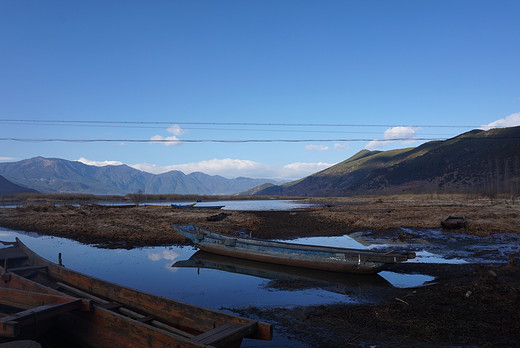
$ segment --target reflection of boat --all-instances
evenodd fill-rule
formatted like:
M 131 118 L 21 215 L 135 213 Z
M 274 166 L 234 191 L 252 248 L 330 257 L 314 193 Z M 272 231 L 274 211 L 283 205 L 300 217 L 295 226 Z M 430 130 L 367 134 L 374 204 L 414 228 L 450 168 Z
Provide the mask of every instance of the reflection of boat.
M 262 339 L 271 339 L 271 325 L 253 320 L 195 306 L 134 290 L 75 272 L 46 260 L 31 251 L 17 239 L 16 242 L 2 242 L 10 247 L 0 249 L 0 259 L 2 260 L 0 290 L 0 308 L 7 311 L 6 316 L 0 316 L 0 341 L 4 337 L 22 337 L 48 325 L 54 334 L 72 341 L 74 346 L 81 345 L 101 347 L 181 347 L 235 346 L 239 345 L 243 337 Z
M 215 205 L 197 206 L 196 203 L 192 203 L 194 204 L 183 205 L 177 204 L 172 204 L 170 205 L 174 208 L 187 209 L 220 209 L 224 207 L 223 205 Z
M 377 273 L 391 264 L 404 261 L 415 257 L 414 253 L 390 251 L 386 253 L 374 251 L 298 244 L 227 236 L 193 225 L 173 225 L 176 231 L 191 240 L 202 250 L 218 254 L 257 261 L 329 271 L 356 273 Z
M 441 225 L 443 228 L 450 229 L 457 229 L 462 228 L 466 226 L 466 220 L 465 216 L 448 216 L 447 218 L 441 221 Z
M 329 291 L 345 294 L 355 292 L 359 292 L 359 289 L 374 288 L 391 287 L 391 284 L 382 277 L 378 275 L 345 274 L 337 272 L 330 272 L 275 264 L 236 258 L 205 252 L 199 250 L 188 259 L 175 262 L 172 267 L 206 268 L 247 275 L 268 279 L 286 281 L 297 281 L 295 286 L 302 286 L 302 281 L 306 282 L 306 285 L 312 287 L 318 286 Z

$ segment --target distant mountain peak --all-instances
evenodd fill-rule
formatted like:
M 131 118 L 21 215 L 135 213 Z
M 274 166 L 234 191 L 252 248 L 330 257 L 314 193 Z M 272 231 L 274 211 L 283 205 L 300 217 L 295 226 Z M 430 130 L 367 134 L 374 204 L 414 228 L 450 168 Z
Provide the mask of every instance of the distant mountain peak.
M 25 186 L 33 188 L 45 193 L 82 193 L 106 195 L 123 195 L 140 191 L 147 194 L 180 194 L 225 195 L 237 194 L 270 181 L 262 179 L 227 179 L 223 177 L 209 175 L 199 172 L 186 175 L 178 170 L 160 174 L 153 174 L 135 169 L 124 164 L 118 165 L 96 166 L 88 165 L 78 161 L 71 161 L 55 158 L 46 158 L 40 156 L 16 162 L 0 163 L 0 174 Z

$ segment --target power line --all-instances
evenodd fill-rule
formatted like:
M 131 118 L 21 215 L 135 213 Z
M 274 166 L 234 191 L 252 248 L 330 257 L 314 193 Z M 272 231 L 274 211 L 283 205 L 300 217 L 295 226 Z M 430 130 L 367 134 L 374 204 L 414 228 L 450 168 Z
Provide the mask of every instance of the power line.
M 0 138 L 0 141 L 34 142 L 77 142 L 75 143 L 108 142 L 149 143 L 203 143 L 207 142 L 220 143 L 251 143 L 286 142 L 290 143 L 307 142 L 339 142 L 362 141 L 396 141 L 417 140 L 421 141 L 444 140 L 443 138 L 407 138 L 385 139 L 364 139 L 360 138 L 338 139 L 153 139 L 155 140 L 147 139 L 76 139 L 54 138 Z
M 0 119 L 0 122 L 4 122 L 10 124 L 16 123 L 23 124 L 30 124 L 32 123 L 36 125 L 48 123 L 65 124 L 87 124 L 110 125 L 197 125 L 230 126 L 276 126 L 299 127 L 394 127 L 405 126 L 402 124 L 363 124 L 327 123 L 272 123 L 250 122 L 199 122 L 169 121 L 114 121 L 92 120 L 54 120 L 46 119 L 42 120 L 32 119 Z M 413 125 L 408 124 L 407 127 L 434 128 L 477 128 L 481 126 L 469 125 Z
M 314 133 L 357 134 L 381 134 L 381 131 L 353 131 L 331 130 L 318 130 L 274 129 L 265 129 L 259 128 L 255 129 L 243 128 L 226 128 L 204 127 L 183 127 L 182 130 L 199 130 L 222 131 L 258 132 L 273 132 L 296 133 Z M 145 126 L 123 125 L 110 125 L 88 124 L 89 125 L 81 124 L 69 124 L 65 125 L 61 124 L 45 123 L 37 126 L 54 126 L 77 127 L 124 128 L 147 129 L 164 129 L 164 126 Z M 426 135 L 447 136 L 452 134 L 426 133 L 420 133 Z M 10 125 L 24 125 L 25 123 L 10 123 Z M 2 123 L 1 119 L 0 123 Z
M 423 138 L 406 137 L 402 138 L 382 139 L 359 138 L 317 139 L 153 139 L 155 140 L 147 139 L 77 139 L 55 138 L 0 138 L 0 141 L 33 142 L 58 142 L 81 143 L 106 142 L 137 143 L 265 143 L 282 142 L 291 143 L 314 142 L 365 142 L 376 141 L 381 142 L 404 141 L 439 141 L 446 140 L 446 138 Z M 465 137 L 461 139 L 467 140 L 482 139 L 487 140 L 520 139 L 520 137 Z

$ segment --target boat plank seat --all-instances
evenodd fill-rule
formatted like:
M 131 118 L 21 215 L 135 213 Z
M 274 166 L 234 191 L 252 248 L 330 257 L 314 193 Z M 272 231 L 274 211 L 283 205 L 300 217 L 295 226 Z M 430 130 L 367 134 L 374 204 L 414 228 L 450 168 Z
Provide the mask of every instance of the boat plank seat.
M 58 288 L 58 289 L 62 289 L 76 296 L 92 300 L 94 302 L 102 307 L 106 306 L 107 304 L 107 307 L 113 306 L 114 307 L 118 307 L 122 306 L 120 304 L 114 305 L 116 303 L 108 301 L 107 301 L 91 294 L 81 290 L 74 287 L 61 282 L 57 282 L 56 284 Z
M 26 271 L 30 271 L 47 270 L 47 266 L 41 265 L 38 265 L 34 266 L 25 266 L 10 268 L 7 269 L 8 272 L 17 273 L 17 274 Z
M 208 345 L 219 347 L 220 346 L 225 346 L 232 337 L 237 336 L 246 336 L 242 334 L 245 332 L 253 332 L 256 326 L 256 322 L 246 325 L 242 325 L 235 323 L 228 323 L 217 327 L 192 338 L 192 341 L 203 344 Z
M 36 323 L 70 311 L 81 309 L 82 305 L 82 301 L 79 299 L 76 300 L 72 300 L 68 302 L 50 305 L 50 304 L 33 308 L 0 318 L 0 337 L 16 337 L 18 334 L 21 327 Z

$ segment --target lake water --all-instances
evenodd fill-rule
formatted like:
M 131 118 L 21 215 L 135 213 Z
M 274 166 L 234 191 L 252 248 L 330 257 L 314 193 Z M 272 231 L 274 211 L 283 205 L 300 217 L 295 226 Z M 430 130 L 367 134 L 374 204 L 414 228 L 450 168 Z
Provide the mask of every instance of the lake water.
M 291 200 L 220 200 L 216 201 L 211 201 L 197 202 L 196 206 L 200 207 L 209 206 L 216 206 L 214 205 L 224 206 L 223 210 L 252 211 L 279 211 L 296 210 L 310 208 L 316 206 L 316 204 L 302 202 Z M 160 202 L 154 203 L 148 202 L 143 204 L 169 205 L 172 204 L 191 204 L 196 202 L 190 201 L 176 202 Z

